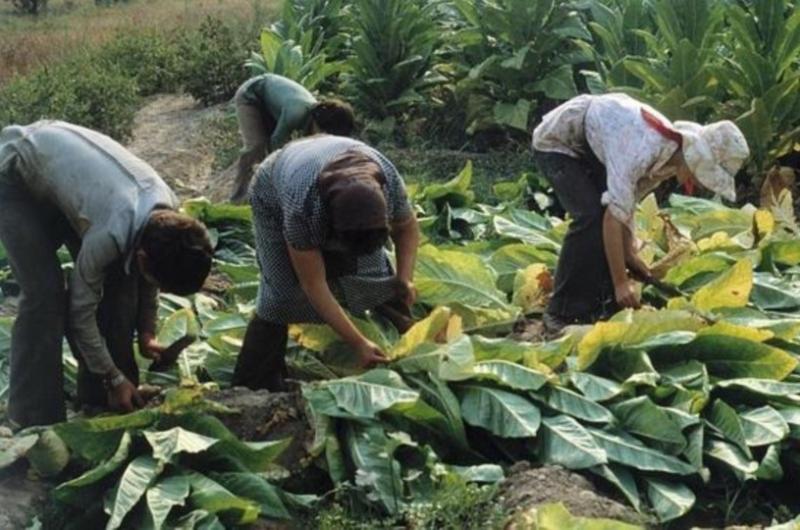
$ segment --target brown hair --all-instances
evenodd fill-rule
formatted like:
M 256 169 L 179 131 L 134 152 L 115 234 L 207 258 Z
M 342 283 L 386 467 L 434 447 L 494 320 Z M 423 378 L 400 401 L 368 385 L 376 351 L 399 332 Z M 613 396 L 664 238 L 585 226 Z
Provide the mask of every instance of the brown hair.
M 141 237 L 140 248 L 146 253 L 147 272 L 156 280 L 163 291 L 181 295 L 187 295 L 199 291 L 211 269 L 213 250 L 206 227 L 194 218 L 169 210 L 156 210 L 151 214 Z
M 351 136 L 355 129 L 355 116 L 352 107 L 347 103 L 338 99 L 327 99 L 319 102 L 312 108 L 311 113 L 313 121 L 317 126 L 320 132 L 341 136 Z

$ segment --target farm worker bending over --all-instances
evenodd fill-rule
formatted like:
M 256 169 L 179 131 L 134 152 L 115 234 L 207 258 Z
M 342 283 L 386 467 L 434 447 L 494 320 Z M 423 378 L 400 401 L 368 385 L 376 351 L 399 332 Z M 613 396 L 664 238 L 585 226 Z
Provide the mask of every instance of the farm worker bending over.
M 399 315 L 410 317 L 409 307 L 415 295 L 412 279 L 419 237 L 417 222 L 409 204 L 403 182 L 395 168 L 381 153 L 356 140 L 337 136 L 321 135 L 293 142 L 266 159 L 258 169 L 251 194 L 257 256 L 262 271 L 255 314 L 248 326 L 233 377 L 233 384 L 276 391 L 284 387 L 287 325 L 291 323 L 326 322 L 355 351 L 357 365 L 364 367 L 386 360 L 383 351 L 359 332 L 345 313 L 342 306 L 357 314 L 373 309 L 398 323 L 405 320 L 392 317 Z M 389 237 L 394 243 L 396 266 L 393 270 L 384 247 Z
M 693 122 L 679 121 L 672 123 L 654 109 L 623 94 L 582 95 L 566 102 L 544 116 L 543 121 L 533 132 L 533 147 L 537 165 L 552 185 L 559 200 L 572 219 L 560 253 L 555 280 L 554 293 L 544 318 L 545 328 L 552 335 L 569 323 L 587 323 L 610 316 L 620 308 L 639 307 L 640 300 L 625 267 L 636 275 L 647 277 L 651 274 L 634 249 L 633 221 L 636 203 L 663 181 L 674 176 L 689 189 L 697 184 L 731 201 L 735 199 L 734 177 L 750 153 L 742 132 L 731 121 L 722 121 L 703 126 Z
M 308 90 L 296 82 L 276 74 L 265 74 L 250 79 L 241 85 L 234 98 L 240 132 L 244 146 L 238 161 L 238 171 L 231 202 L 243 202 L 246 198 L 254 164 L 260 163 L 268 153 L 281 147 L 289 140 L 294 131 L 303 131 L 307 134 L 320 132 L 349 137 L 354 129 L 354 116 L 351 106 L 339 100 L 333 99 L 318 102 Z
M 163 349 L 155 339 L 158 288 L 181 295 L 197 292 L 211 269 L 211 245 L 204 225 L 175 211 L 178 205 L 176 197 L 155 170 L 106 135 L 60 121 L 40 121 L 27 126 L 8 126 L 0 134 L 0 238 L 21 291 L 18 314 L 13 328 L 11 348 L 9 419 L 22 426 L 54 423 L 65 419 L 62 361 L 62 340 L 66 332 L 80 365 L 78 377 L 78 397 L 82 404 L 108 406 L 120 410 L 130 410 L 141 403 L 137 390 L 138 372 L 132 345 L 135 332 L 143 355 L 155 359 Z M 68 296 L 57 250 L 65 243 L 75 259 L 69 278 Z

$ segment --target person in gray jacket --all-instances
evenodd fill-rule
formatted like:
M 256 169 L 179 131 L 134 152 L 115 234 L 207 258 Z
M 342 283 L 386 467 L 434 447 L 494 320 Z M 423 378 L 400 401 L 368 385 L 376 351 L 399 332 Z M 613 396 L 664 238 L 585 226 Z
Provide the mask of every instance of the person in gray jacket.
M 182 295 L 198 292 L 210 271 L 212 250 L 207 231 L 201 223 L 176 211 L 179 201 L 153 168 L 106 135 L 61 121 L 40 121 L 27 126 L 12 125 L 0 131 L 0 238 L 21 291 L 17 318 L 12 329 L 8 418 L 18 426 L 51 424 L 65 419 L 62 360 L 62 344 L 65 333 L 79 362 L 78 401 L 83 405 L 106 406 L 126 412 L 142 404 L 137 390 L 138 371 L 133 352 L 134 334 L 141 354 L 156 360 L 163 349 L 155 339 L 158 289 Z M 56 251 L 65 244 L 75 258 L 67 288 Z

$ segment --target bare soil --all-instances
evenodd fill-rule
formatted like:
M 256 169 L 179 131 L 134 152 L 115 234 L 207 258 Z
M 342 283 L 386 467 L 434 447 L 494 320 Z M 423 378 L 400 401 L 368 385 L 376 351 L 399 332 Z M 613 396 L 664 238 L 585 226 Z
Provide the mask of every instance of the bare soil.
M 545 466 L 532 469 L 527 462 L 521 462 L 511 467 L 508 477 L 501 486 L 498 500 L 509 513 L 515 513 L 548 503 L 563 503 L 572 515 L 587 517 L 614 519 L 634 524 L 644 524 L 643 517 L 625 505 L 604 495 L 587 478 L 558 466 Z
M 213 201 L 222 201 L 226 199 L 232 185 L 227 172 L 215 171 L 215 153 L 206 134 L 212 121 L 221 118 L 227 110 L 225 104 L 205 108 L 188 95 L 166 94 L 152 97 L 136 115 L 132 139 L 126 147 L 154 167 L 182 200 L 204 196 Z
M 27 463 L 22 461 L 0 472 L 0 528 L 11 530 L 27 528 L 33 514 L 38 513 L 46 503 L 47 493 L 54 485 L 30 478 L 26 472 Z

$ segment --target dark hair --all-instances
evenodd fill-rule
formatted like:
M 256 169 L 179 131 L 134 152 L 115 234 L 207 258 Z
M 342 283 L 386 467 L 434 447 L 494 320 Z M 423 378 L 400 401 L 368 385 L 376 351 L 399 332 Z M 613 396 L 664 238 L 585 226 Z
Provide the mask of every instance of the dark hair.
M 319 102 L 312 108 L 311 113 L 312 118 L 321 132 L 341 136 L 351 136 L 355 129 L 355 116 L 352 107 L 347 103 L 338 99 L 327 99 Z
M 377 250 L 385 245 L 388 239 L 389 233 L 388 227 L 371 229 L 361 230 L 349 230 L 337 232 L 337 237 L 347 250 L 350 253 L 357 256 L 361 256 L 369 254 Z
M 363 231 L 386 228 L 388 224 L 386 200 L 383 191 L 386 180 L 380 165 L 368 155 L 354 148 L 339 155 L 325 165 L 319 175 L 319 191 L 333 230 L 338 233 L 349 231 Z
M 204 225 L 192 217 L 169 210 L 156 210 L 151 214 L 141 237 L 140 248 L 146 255 L 146 272 L 157 281 L 161 290 L 183 296 L 195 293 L 200 290 L 211 269 L 213 251 L 207 231 Z

